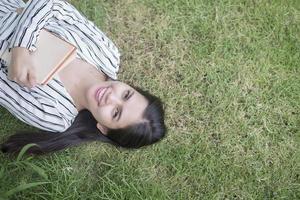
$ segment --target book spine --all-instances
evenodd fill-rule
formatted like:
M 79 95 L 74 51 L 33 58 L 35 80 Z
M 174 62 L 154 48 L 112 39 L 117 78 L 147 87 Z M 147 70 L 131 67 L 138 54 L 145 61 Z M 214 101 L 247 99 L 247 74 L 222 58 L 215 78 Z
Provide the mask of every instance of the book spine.
M 45 77 L 41 84 L 44 85 L 46 85 L 53 77 L 56 73 L 64 67 L 67 65 L 64 65 L 67 60 L 71 58 L 71 56 L 75 53 L 76 49 L 75 46 L 72 51 L 63 58 L 65 59 L 61 59 L 63 60 L 51 71 L 47 77 Z

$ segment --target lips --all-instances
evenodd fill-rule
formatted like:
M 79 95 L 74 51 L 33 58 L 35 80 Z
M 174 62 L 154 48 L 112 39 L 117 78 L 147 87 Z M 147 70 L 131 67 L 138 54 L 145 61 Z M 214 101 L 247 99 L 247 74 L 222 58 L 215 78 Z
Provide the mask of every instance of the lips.
M 101 87 L 97 89 L 96 92 L 95 96 L 97 103 L 98 101 L 98 107 L 100 105 L 104 98 L 103 98 L 105 93 L 107 89 L 107 87 L 103 88 L 104 87 Z

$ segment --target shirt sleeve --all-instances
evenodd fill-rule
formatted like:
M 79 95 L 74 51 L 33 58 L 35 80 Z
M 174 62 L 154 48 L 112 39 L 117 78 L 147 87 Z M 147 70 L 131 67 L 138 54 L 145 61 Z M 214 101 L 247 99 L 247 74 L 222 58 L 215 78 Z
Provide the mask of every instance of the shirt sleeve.
M 51 32 L 55 32 L 59 35 L 64 39 L 70 42 L 77 47 L 77 57 L 93 65 L 100 71 L 104 72 L 108 76 L 113 79 L 117 79 L 117 73 L 119 69 L 120 61 L 120 54 L 118 49 L 114 43 L 91 21 L 82 13 L 78 11 L 75 7 L 66 1 L 55 1 L 53 11 L 55 17 L 47 25 L 51 30 Z
M 31 51 L 35 51 L 36 47 L 35 45 L 39 35 L 40 31 L 45 25 L 49 19 L 53 16 L 52 7 L 53 9 L 53 0 L 31 0 L 26 3 L 26 5 L 24 9 L 17 19 L 18 20 L 18 24 L 14 32 L 9 46 L 9 50 L 14 47 L 22 47 L 26 48 Z
M 54 99 L 44 96 L 44 98 L 42 94 L 32 92 L 30 89 L 26 88 L 20 86 L 16 83 L 7 79 L 7 76 L 3 69 L 0 69 L 0 105 L 7 109 L 13 115 L 23 122 L 40 129 L 53 132 L 62 132 L 69 128 L 73 122 L 72 118 L 69 117 L 60 112 L 60 109 L 58 109 L 58 102 Z

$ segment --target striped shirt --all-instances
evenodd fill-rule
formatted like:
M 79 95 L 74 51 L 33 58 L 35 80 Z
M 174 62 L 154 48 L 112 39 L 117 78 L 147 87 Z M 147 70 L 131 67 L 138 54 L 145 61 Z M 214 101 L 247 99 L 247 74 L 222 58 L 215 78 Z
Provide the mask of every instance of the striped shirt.
M 113 79 L 117 79 L 117 73 L 119 69 L 120 55 L 118 50 L 111 40 L 90 21 L 85 17 L 74 7 L 66 1 L 58 0 L 30 0 L 26 4 L 21 0 L 0 0 L 0 55 L 14 47 L 23 47 L 31 51 L 37 50 L 35 44 L 38 39 L 40 30 L 43 28 L 51 32 L 61 38 L 71 43 L 77 47 L 77 57 L 89 63 Z M 7 67 L 5 61 L 0 59 L 0 105 L 4 107 L 20 120 L 39 129 L 55 132 L 62 132 L 69 128 L 74 120 L 78 112 L 71 97 L 64 87 L 61 81 L 57 78 L 52 79 L 47 85 L 30 88 L 23 87 L 8 79 L 7 78 Z M 25 7 L 21 14 L 16 13 L 16 8 Z

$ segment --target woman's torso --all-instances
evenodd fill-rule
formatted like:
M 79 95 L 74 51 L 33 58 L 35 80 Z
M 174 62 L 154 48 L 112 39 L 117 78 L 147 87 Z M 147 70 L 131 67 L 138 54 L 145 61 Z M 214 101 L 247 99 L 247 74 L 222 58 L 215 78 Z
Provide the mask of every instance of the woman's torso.
M 117 73 L 119 69 L 120 57 L 119 51 L 112 41 L 100 30 L 96 27 L 94 23 L 88 20 L 73 6 L 67 2 L 60 0 L 53 0 L 53 5 L 52 9 L 53 15 L 47 22 L 43 28 L 51 32 L 61 38 L 71 43 L 77 47 L 77 57 L 89 63 L 94 66 L 100 71 L 104 72 L 108 76 L 113 79 L 117 79 Z M 17 19 L 18 15 L 16 11 L 17 7 L 23 7 L 26 5 L 20 0 L 0 0 L 0 55 L 6 50 L 16 26 L 17 26 Z
M 7 79 L 7 66 L 2 62 L 0 72 L 1 78 L 0 83 L 1 87 L 5 85 L 8 91 L 16 94 L 8 99 L 0 100 L 0 104 L 5 107 L 13 114 L 24 122 L 42 129 L 54 131 L 60 131 L 66 129 L 74 120 L 78 112 L 71 96 L 68 92 L 63 83 L 59 77 L 63 77 L 65 80 L 66 75 L 61 75 L 56 77 L 44 86 L 38 86 L 30 89 L 21 87 Z M 111 78 L 115 79 L 119 64 L 119 54 L 118 50 L 114 45 L 93 23 L 89 21 L 76 10 L 73 6 L 66 2 L 62 1 L 54 0 L 53 10 L 54 16 L 48 20 L 44 27 L 45 29 L 77 46 L 77 58 L 86 62 L 91 66 L 96 67 L 99 72 L 103 72 Z M 26 6 L 21 0 L 7 0 L 9 1 L 0 0 L 0 24 L 4 25 L 0 29 L 0 54 L 7 49 L 16 24 L 15 23 L 18 16 L 15 12 L 16 8 Z M 44 127 L 42 126 L 48 126 L 48 120 L 46 124 L 37 125 L 35 121 L 39 124 L 45 114 L 58 115 L 62 121 L 57 122 L 59 125 L 64 124 L 64 128 L 55 128 L 54 126 Z M 34 117 L 35 113 L 28 111 L 34 107 L 39 112 L 44 111 L 38 119 L 29 119 Z M 23 109 L 27 111 L 26 115 L 22 116 L 16 114 Z M 18 105 L 20 101 L 23 103 L 18 111 L 13 109 Z M 17 105 L 9 105 L 8 101 L 15 102 Z M 32 102 L 39 104 L 39 107 L 34 106 Z M 2 94 L 6 98 L 8 96 Z M 29 102 L 27 99 L 31 99 Z

